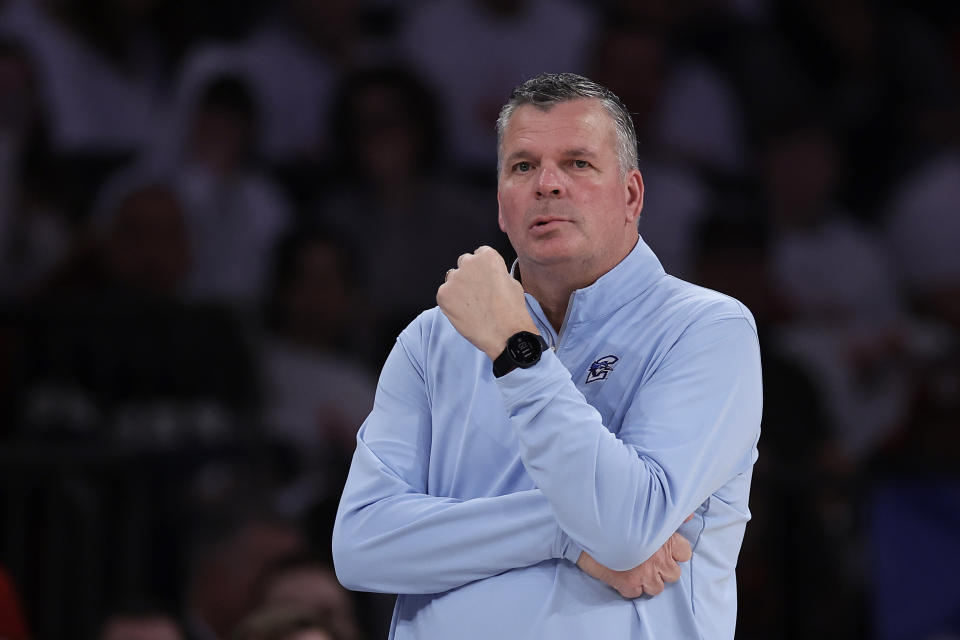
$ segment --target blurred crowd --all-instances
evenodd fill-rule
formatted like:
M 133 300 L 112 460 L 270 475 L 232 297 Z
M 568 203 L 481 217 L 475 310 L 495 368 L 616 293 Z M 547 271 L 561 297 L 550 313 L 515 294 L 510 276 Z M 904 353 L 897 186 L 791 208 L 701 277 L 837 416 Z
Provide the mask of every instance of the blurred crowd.
M 646 195 L 639 231 L 670 273 L 743 300 L 757 318 L 764 366 L 765 408 L 751 502 L 753 514 L 741 554 L 738 638 L 960 638 L 960 526 L 960 79 L 960 6 L 951 0 L 407 0 L 0 0 L 0 638 L 355 640 L 386 637 L 391 596 L 347 593 L 331 571 L 329 544 L 332 521 L 358 429 L 372 405 L 377 372 L 401 327 L 434 303 L 435 290 L 458 255 L 486 243 L 513 257 L 496 224 L 496 113 L 515 84 L 542 71 L 577 71 L 613 88 L 634 114 Z

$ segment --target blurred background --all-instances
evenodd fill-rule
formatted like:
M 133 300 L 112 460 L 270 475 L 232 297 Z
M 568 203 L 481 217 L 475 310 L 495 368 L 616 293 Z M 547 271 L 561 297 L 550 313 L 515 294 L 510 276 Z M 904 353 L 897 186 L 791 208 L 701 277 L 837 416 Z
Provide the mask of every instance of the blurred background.
M 612 88 L 634 113 L 647 196 L 639 230 L 670 273 L 742 299 L 757 317 L 764 364 L 765 408 L 749 525 L 739 563 L 739 638 L 960 639 L 960 79 L 960 4 L 953 0 L 410 0 L 0 0 L 0 638 L 223 639 L 238 629 L 295 628 L 276 608 L 295 607 L 332 640 L 386 637 L 391 596 L 346 593 L 330 571 L 331 524 L 358 428 L 371 406 L 378 370 L 398 331 L 433 300 L 443 274 L 459 255 L 485 242 L 514 257 L 496 224 L 494 119 L 512 86 L 541 71 L 578 71 Z

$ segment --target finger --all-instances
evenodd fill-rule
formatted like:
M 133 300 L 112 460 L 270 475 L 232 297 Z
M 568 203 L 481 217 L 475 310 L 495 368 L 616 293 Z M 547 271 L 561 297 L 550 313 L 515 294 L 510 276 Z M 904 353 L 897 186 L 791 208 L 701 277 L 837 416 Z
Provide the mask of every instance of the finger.
M 644 595 L 644 590 L 642 585 L 635 585 L 637 586 L 629 585 L 631 586 L 617 587 L 616 589 L 621 596 L 627 599 L 632 599 L 640 597 Z
M 695 513 L 691 513 L 684 521 L 684 523 L 686 523 L 693 519 Z
M 664 583 L 659 574 L 657 574 L 644 583 L 643 588 L 644 592 L 649 595 L 658 595 L 664 590 Z
M 455 268 L 451 268 L 446 271 L 444 277 L 443 281 L 447 283 L 448 277 L 449 279 L 450 274 L 456 270 Z
M 687 562 L 692 556 L 692 550 L 688 540 L 679 533 L 674 533 L 668 541 L 670 545 L 670 556 L 677 562 Z
M 668 561 L 660 569 L 660 576 L 664 582 L 675 582 L 681 578 L 681 568 L 676 562 Z
M 458 268 L 462 267 L 462 264 L 464 260 L 472 256 L 472 254 L 466 253 L 464 253 L 459 256 L 457 260 L 457 266 Z

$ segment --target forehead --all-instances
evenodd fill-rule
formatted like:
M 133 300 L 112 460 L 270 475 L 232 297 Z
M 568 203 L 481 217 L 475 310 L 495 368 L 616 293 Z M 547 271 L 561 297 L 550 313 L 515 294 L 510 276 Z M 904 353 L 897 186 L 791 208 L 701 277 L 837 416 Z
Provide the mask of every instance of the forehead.
M 606 150 L 615 154 L 615 125 L 612 118 L 599 100 L 587 98 L 562 102 L 554 105 L 547 110 L 528 104 L 518 107 L 513 113 L 504 132 L 503 151 L 505 156 L 520 150 L 536 150 L 541 151 L 555 147 L 589 149 L 598 153 Z
M 503 150 L 507 155 L 518 148 L 533 145 L 538 147 L 555 145 L 585 147 L 598 151 L 605 146 L 613 153 L 616 131 L 613 120 L 599 101 L 591 97 L 558 103 L 546 110 L 528 103 L 516 108 L 503 134 Z

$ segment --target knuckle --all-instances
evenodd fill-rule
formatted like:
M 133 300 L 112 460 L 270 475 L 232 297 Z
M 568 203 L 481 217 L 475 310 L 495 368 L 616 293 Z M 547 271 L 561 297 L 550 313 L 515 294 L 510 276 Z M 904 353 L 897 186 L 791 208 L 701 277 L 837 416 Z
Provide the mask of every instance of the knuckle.
M 618 591 L 624 598 L 630 598 L 630 599 L 638 597 L 643 594 L 643 589 L 632 585 L 619 588 Z

